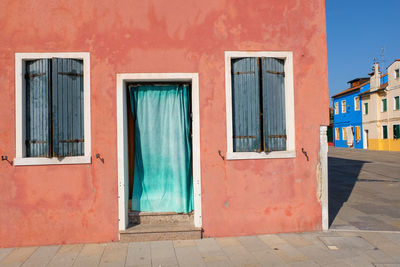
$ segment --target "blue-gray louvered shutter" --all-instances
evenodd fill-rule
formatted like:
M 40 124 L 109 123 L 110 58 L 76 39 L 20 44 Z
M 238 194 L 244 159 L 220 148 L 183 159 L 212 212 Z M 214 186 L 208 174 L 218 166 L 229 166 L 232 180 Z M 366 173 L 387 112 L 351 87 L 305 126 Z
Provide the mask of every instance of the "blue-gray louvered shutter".
M 70 59 L 52 58 L 52 102 L 53 136 L 53 152 L 55 157 L 77 156 L 84 155 L 84 103 L 83 80 L 83 61 L 76 59 Z
M 50 111 L 49 107 L 50 69 L 50 63 L 49 59 L 39 59 L 37 60 L 27 61 L 25 65 L 26 71 L 25 77 L 26 85 L 25 97 L 26 101 L 26 128 L 25 132 L 26 136 L 25 140 L 26 148 L 26 157 L 49 157 L 49 140 L 49 123 Z
M 260 109 L 259 70 L 257 62 L 257 58 L 239 58 L 235 59 L 232 59 L 231 65 L 232 75 L 232 97 L 233 141 L 233 152 L 249 152 L 260 151 L 261 147 L 260 114 Z
M 262 84 L 263 106 L 263 120 L 264 122 L 263 126 L 264 130 L 265 150 L 266 152 L 273 151 L 279 151 L 286 150 L 286 142 L 287 138 L 286 133 L 285 100 L 285 85 L 284 60 L 273 58 L 262 58 Z

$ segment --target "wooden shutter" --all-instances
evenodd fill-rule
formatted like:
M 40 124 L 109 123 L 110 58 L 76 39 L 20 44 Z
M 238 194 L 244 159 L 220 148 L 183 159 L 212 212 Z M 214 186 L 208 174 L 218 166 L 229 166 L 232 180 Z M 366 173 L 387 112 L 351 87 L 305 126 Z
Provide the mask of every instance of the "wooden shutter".
M 237 59 L 232 59 L 231 65 L 232 73 L 232 103 L 233 135 L 233 152 L 252 152 L 261 150 L 260 110 L 260 94 L 259 71 L 257 62 L 257 58 L 239 58 Z
M 399 139 L 400 137 L 400 125 L 393 125 L 393 138 L 395 139 Z
M 387 126 L 383 126 L 383 139 L 387 139 L 388 137 Z
M 382 100 L 383 107 L 382 108 L 382 112 L 386 112 L 387 110 L 387 100 L 385 99 Z
M 285 85 L 284 60 L 273 58 L 262 58 L 262 82 L 263 116 L 264 139 L 265 145 L 265 151 L 279 151 L 286 150 L 286 143 L 287 137 L 286 133 L 285 90 Z
M 73 59 L 52 58 L 52 108 L 53 130 L 53 152 L 55 157 L 76 156 L 84 155 L 84 103 L 83 80 L 83 60 Z
M 49 135 L 49 123 L 50 111 L 49 107 L 50 69 L 50 61 L 47 59 L 41 59 L 37 60 L 27 61 L 25 65 L 26 71 L 25 77 L 26 85 L 25 97 L 26 101 L 26 136 L 25 140 L 26 146 L 26 157 L 49 157 L 50 152 L 49 147 L 50 142 Z

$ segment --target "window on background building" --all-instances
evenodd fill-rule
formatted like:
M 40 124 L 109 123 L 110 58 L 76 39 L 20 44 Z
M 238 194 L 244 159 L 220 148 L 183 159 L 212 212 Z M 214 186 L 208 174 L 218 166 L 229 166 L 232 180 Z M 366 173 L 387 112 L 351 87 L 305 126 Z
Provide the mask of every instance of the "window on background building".
M 347 140 L 347 132 L 346 127 L 343 127 L 342 130 L 342 140 Z
M 356 126 L 355 129 L 356 130 L 355 133 L 355 138 L 356 140 L 360 140 L 361 138 L 361 130 L 360 126 Z
M 394 97 L 394 110 L 400 110 L 400 98 L 399 96 L 395 96 L 397 97 Z
M 90 111 L 89 53 L 16 53 L 16 72 L 24 81 L 16 80 L 16 96 L 21 99 L 16 102 L 16 113 L 22 113 L 17 120 L 17 149 L 15 165 L 25 165 L 90 163 L 90 117 L 85 113 Z M 77 55 L 76 59 L 71 57 Z
M 364 103 L 364 115 L 367 115 L 368 113 L 368 103 Z
M 340 140 L 340 137 L 339 128 L 335 128 L 335 140 Z
M 394 72 L 394 77 L 395 79 L 399 79 L 400 77 L 400 70 L 398 69 L 397 68 Z
M 386 99 L 382 99 L 381 102 L 381 112 L 386 112 L 387 110 L 387 99 L 385 98 Z
M 359 97 L 355 97 L 354 100 L 354 110 L 356 111 L 360 110 L 360 101 Z
M 400 139 L 400 125 L 393 125 L 393 138 L 396 139 Z
M 384 125 L 383 127 L 382 125 L 383 139 L 387 139 L 388 137 L 388 129 L 386 125 Z
M 294 151 L 294 99 L 292 82 L 293 74 L 292 52 L 226 52 L 226 69 L 230 79 L 227 83 L 227 100 L 232 110 L 227 113 L 232 125 L 228 124 L 228 158 L 242 158 L 267 157 L 270 152 L 289 152 Z M 268 152 L 268 153 L 256 153 L 250 154 L 247 152 Z M 284 155 L 290 156 L 290 152 Z
M 346 100 L 342 100 L 341 103 L 341 107 L 342 113 L 346 113 Z
M 339 104 L 340 103 L 336 102 L 334 104 L 335 115 L 339 114 Z

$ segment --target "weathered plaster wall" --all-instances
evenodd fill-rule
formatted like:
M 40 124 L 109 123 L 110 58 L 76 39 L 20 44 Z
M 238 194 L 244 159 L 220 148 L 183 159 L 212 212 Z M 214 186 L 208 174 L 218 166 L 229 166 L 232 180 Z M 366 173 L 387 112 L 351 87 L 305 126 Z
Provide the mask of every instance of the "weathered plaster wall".
M 323 0 L 302 1 L 298 0 L 253 0 L 247 1 L 231 0 L 109 1 L 102 0 L 40 1 L 5 0 L 0 2 L 0 85 L 2 96 L 0 107 L 0 154 L 15 157 L 14 52 L 62 52 L 66 51 L 91 52 L 91 108 L 92 154 L 101 153 L 105 160 L 104 164 L 94 158 L 89 165 L 15 167 L 0 161 L 0 247 L 64 243 L 112 241 L 118 238 L 116 120 L 116 73 L 157 72 L 198 72 L 200 81 L 201 164 L 202 180 L 203 227 L 205 236 L 222 236 L 295 231 L 313 231 L 321 228 L 321 206 L 317 198 L 316 172 L 319 146 L 319 125 L 328 125 L 328 102 L 325 13 Z M 228 50 L 288 50 L 294 52 L 294 78 L 297 158 L 283 159 L 222 161 L 217 150 L 226 151 L 225 91 L 224 84 L 224 53 Z M 308 152 L 309 162 L 301 152 L 302 147 Z

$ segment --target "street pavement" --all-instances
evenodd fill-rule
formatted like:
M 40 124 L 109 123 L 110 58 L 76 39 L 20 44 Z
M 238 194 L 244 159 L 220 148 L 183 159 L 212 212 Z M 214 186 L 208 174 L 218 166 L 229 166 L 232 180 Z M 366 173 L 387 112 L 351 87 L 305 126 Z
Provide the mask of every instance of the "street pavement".
M 400 152 L 376 151 L 338 148 L 330 147 L 328 155 L 329 191 L 329 212 L 331 229 L 353 230 L 400 231 Z
M 98 244 L 49 246 L 36 247 L 6 248 L 0 249 L 0 266 L 53 266 L 57 267 L 76 266 L 152 266 L 156 267 L 163 266 L 336 266 L 340 267 L 353 266 L 400 266 L 400 233 L 385 233 L 353 231 L 330 231 L 326 232 L 300 233 L 220 238 L 208 238 L 196 240 L 174 241 L 161 241 L 126 243 L 119 242 Z

